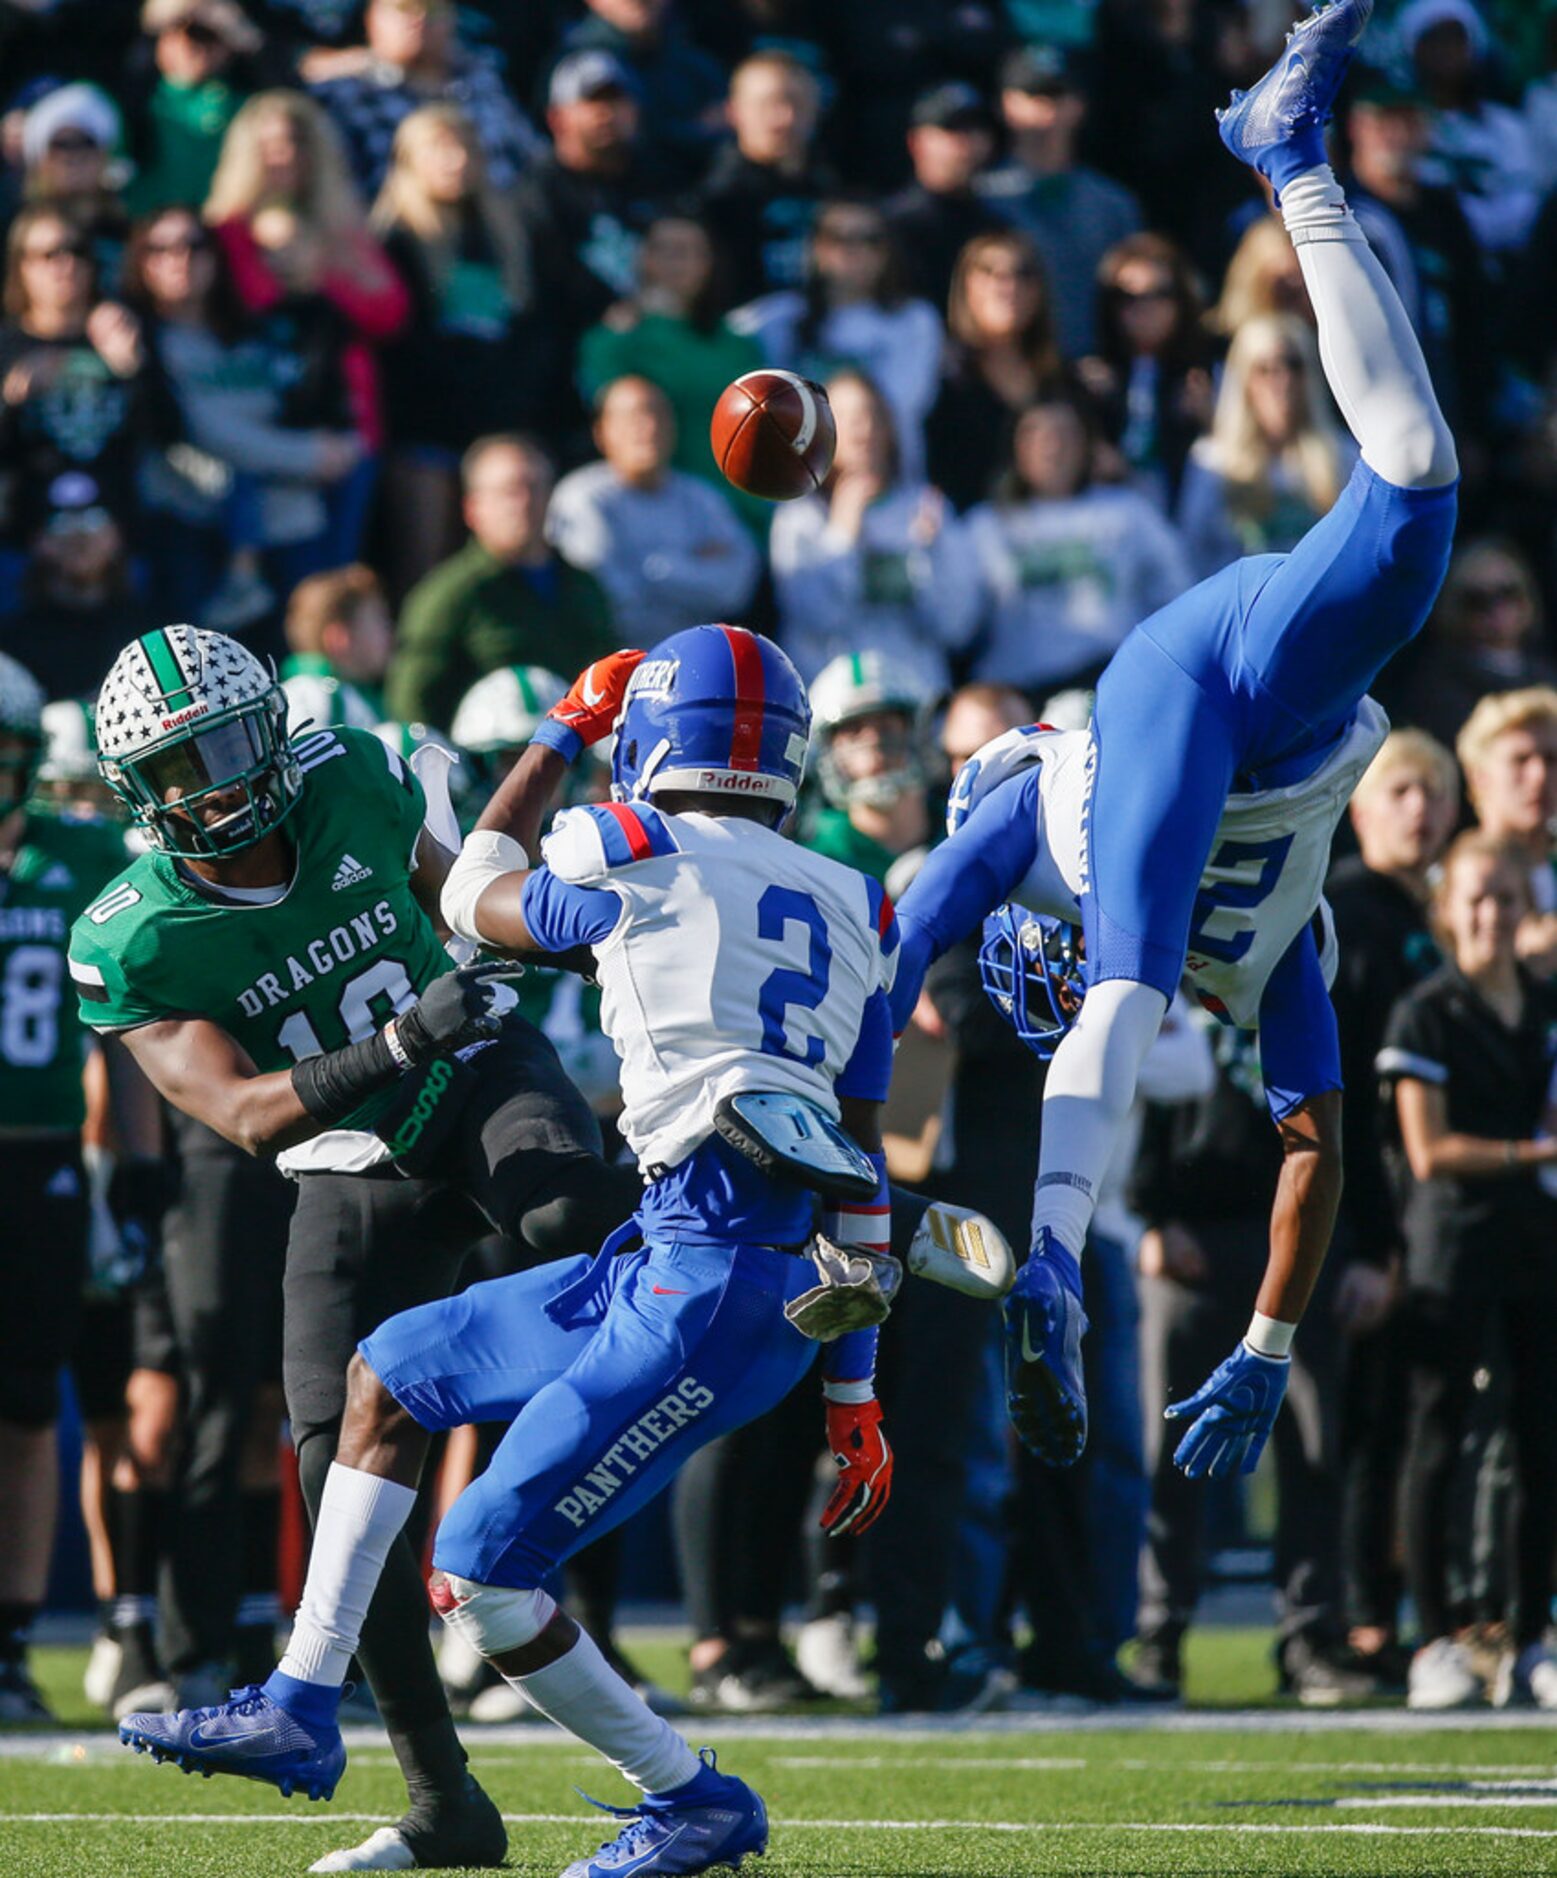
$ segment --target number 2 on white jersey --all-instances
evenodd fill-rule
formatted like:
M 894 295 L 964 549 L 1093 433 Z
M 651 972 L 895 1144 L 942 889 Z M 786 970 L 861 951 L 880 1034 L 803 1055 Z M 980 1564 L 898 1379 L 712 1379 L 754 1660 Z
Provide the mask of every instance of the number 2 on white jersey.
M 775 884 L 768 887 L 759 898 L 757 909 L 758 938 L 784 944 L 791 924 L 803 926 L 807 935 L 807 962 L 804 970 L 783 966 L 773 969 L 761 986 L 758 1003 L 762 1026 L 762 1051 L 767 1054 L 791 1057 L 813 1067 L 823 1062 L 826 1046 L 823 1038 L 813 1033 L 806 1035 L 804 1050 L 790 1049 L 787 1040 L 787 1012 L 792 1008 L 815 1010 L 827 995 L 833 953 L 826 922 L 813 897 L 803 891 Z

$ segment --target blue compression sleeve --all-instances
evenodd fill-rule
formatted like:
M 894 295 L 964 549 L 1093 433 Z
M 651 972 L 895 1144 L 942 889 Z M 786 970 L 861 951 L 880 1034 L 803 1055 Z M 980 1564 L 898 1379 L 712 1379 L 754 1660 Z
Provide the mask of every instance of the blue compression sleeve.
M 1259 1024 L 1260 1062 L 1270 1114 L 1278 1122 L 1310 1096 L 1342 1088 L 1338 1026 L 1320 962 L 1313 926 L 1308 924 L 1282 957 L 1267 983 L 1260 1005 Z
M 543 866 L 531 872 L 523 888 L 521 911 L 527 928 L 538 947 L 546 951 L 563 952 L 578 946 L 595 944 L 609 936 L 621 918 L 623 903 L 619 896 L 607 889 L 577 886 L 563 881 Z
M 878 989 L 867 1002 L 854 1050 L 834 1086 L 838 1097 L 884 1102 L 889 1088 L 893 1062 L 893 1030 L 889 999 L 885 992 Z
M 952 946 L 976 931 L 988 913 L 1008 899 L 1037 860 L 1040 768 L 1036 766 L 996 788 L 973 811 L 955 835 L 932 851 L 897 908 L 903 948 L 891 999 L 894 1028 L 900 1031 L 913 1011 L 928 966 Z

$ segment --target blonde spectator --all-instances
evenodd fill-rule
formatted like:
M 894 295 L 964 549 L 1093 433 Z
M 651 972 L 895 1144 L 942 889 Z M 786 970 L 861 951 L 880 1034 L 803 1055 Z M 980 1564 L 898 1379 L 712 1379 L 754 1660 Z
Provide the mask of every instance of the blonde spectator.
M 1062 687 L 1091 683 L 1135 623 L 1179 595 L 1191 584 L 1188 563 L 1176 532 L 1148 498 L 1132 487 L 1100 484 L 1092 479 L 1096 440 L 1089 406 L 1070 393 L 1040 398 L 1017 422 L 1009 465 L 993 500 L 973 509 L 965 520 L 978 560 L 987 605 L 986 630 L 974 667 L 975 677 L 1020 687 L 1038 696 Z
M 1018 413 L 1039 394 L 1064 380 L 1066 366 L 1057 342 L 1054 304 L 1047 274 L 1032 239 L 1016 229 L 977 235 L 963 247 L 955 266 L 948 301 L 948 345 L 938 394 L 926 425 L 928 475 L 961 512 L 987 496 Z
M 1453 741 L 1481 698 L 1557 681 L 1557 667 L 1544 649 L 1540 595 L 1532 569 L 1522 553 L 1509 542 L 1485 536 L 1460 549 L 1455 556 L 1398 704 L 1390 702 L 1392 714 L 1407 722 L 1421 725 L 1446 741 Z
M 408 314 L 407 292 L 368 227 L 334 128 L 321 108 L 301 93 L 271 89 L 247 101 L 229 126 L 204 213 L 226 253 L 239 296 L 250 311 L 265 312 L 284 303 L 322 299 L 337 311 L 349 334 L 339 359 L 353 423 L 363 445 L 364 462 L 330 491 L 331 522 L 324 566 L 354 559 L 385 436 L 376 346 L 396 334 Z
M 556 360 L 542 347 L 527 315 L 528 276 L 519 229 L 510 201 L 491 186 L 474 125 L 455 105 L 435 102 L 408 115 L 395 134 L 392 161 L 369 221 L 412 296 L 410 322 L 385 354 L 386 398 L 392 447 L 385 473 L 392 589 L 401 593 L 460 545 L 459 458 L 475 437 L 493 430 L 539 427 Z
M 1467 793 L 1481 831 L 1519 854 L 1525 869 L 1531 907 L 1519 924 L 1519 952 L 1526 963 L 1544 977 L 1557 975 L 1557 870 L 1554 866 L 1552 828 L 1557 819 L 1557 688 L 1541 685 L 1482 698 L 1461 730 L 1454 746 L 1466 779 Z
M 1252 224 L 1239 243 L 1228 266 L 1220 298 L 1207 319 L 1212 331 L 1231 339 L 1247 321 L 1258 315 L 1276 313 L 1293 314 L 1313 326 L 1314 318 L 1293 245 L 1282 223 L 1274 216 L 1268 216 Z
M 1198 579 L 1247 554 L 1289 551 L 1334 502 L 1348 476 L 1356 450 L 1333 419 L 1311 330 L 1290 313 L 1250 317 L 1238 330 L 1228 355 L 1209 435 L 1194 445 L 1186 468 L 1177 517 Z
M 933 696 L 948 689 L 950 656 L 966 648 L 977 626 L 979 602 L 977 568 L 968 534 L 938 489 L 903 473 L 891 408 L 872 380 L 857 371 L 843 371 L 827 382 L 838 431 L 834 467 L 822 492 L 778 507 L 769 546 L 779 614 L 779 637 L 809 684 L 834 657 L 868 649 L 885 653 L 895 673 L 912 676 Z

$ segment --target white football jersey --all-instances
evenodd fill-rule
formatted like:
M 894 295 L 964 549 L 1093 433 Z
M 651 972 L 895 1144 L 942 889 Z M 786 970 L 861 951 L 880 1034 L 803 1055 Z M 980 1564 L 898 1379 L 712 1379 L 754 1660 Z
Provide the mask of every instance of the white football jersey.
M 1350 727 L 1315 773 L 1290 787 L 1229 794 L 1199 887 L 1184 975 L 1184 989 L 1206 1009 L 1241 1028 L 1255 1028 L 1264 989 L 1278 961 L 1317 911 L 1323 920 L 1322 960 L 1327 979 L 1333 975 L 1335 940 L 1321 888 L 1329 868 L 1333 831 L 1352 794 L 1389 731 L 1388 717 L 1374 699 L 1365 696 Z M 1089 731 L 1064 731 L 1036 736 L 1041 764 L 1039 858 L 1012 898 L 1041 912 L 1075 919 L 1086 880 L 1085 827 L 1095 754 Z
M 839 1112 L 832 1086 L 854 1051 L 866 1004 L 876 989 L 890 989 L 896 958 L 896 923 L 883 889 L 859 872 L 802 848 L 755 822 L 693 814 L 670 816 L 639 805 L 573 809 L 559 814 L 541 847 L 545 864 L 564 882 L 608 889 L 622 900 L 624 912 L 609 936 L 595 944 L 603 1026 L 622 1061 L 623 1133 L 646 1173 L 676 1166 L 713 1132 L 714 1113 L 722 1098 L 737 1091 L 770 1090 L 807 1096 L 835 1120 Z

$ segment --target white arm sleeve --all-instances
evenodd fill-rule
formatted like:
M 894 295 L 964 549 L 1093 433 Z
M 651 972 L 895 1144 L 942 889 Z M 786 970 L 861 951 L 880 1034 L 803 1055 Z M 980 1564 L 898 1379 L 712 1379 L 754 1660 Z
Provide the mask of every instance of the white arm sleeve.
M 466 839 L 444 883 L 440 901 L 441 913 L 452 932 L 478 945 L 485 941 L 476 924 L 476 907 L 486 887 L 507 874 L 529 870 L 530 861 L 522 846 L 510 836 L 491 830 L 477 830 Z

